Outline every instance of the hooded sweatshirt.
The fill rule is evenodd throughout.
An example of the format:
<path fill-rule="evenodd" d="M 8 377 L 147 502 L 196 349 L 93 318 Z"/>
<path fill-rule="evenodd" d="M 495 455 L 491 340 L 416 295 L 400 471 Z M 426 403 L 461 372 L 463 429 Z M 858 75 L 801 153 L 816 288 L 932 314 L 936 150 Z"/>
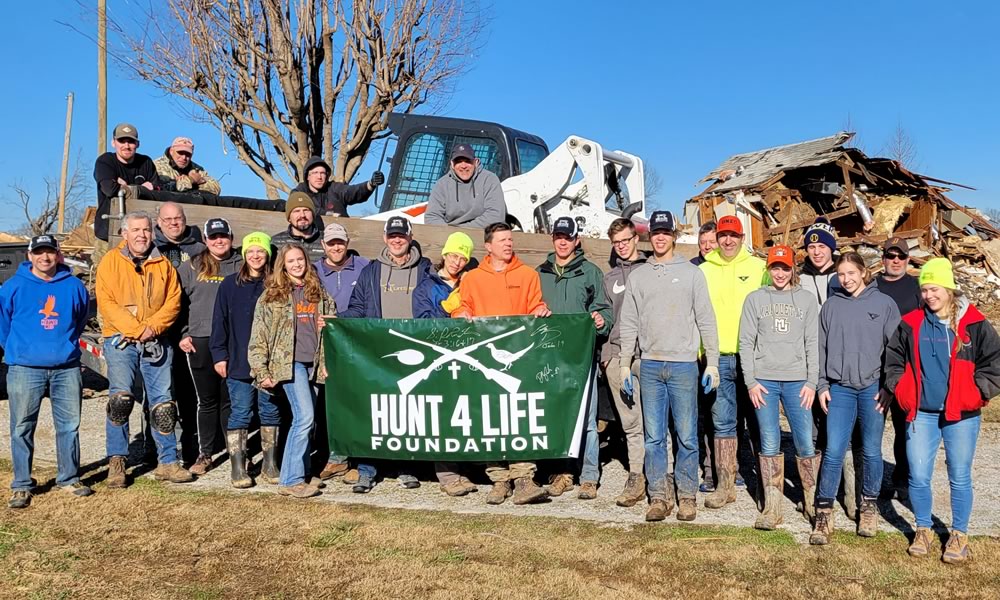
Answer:
<path fill-rule="evenodd" d="M 484 228 L 493 223 L 504 222 L 506 217 L 506 206 L 504 196 L 499 178 L 492 172 L 479 165 L 469 182 L 464 182 L 451 170 L 437 181 L 431 192 L 424 218 L 426 224 L 440 224 L 473 228 Z"/>
<path fill-rule="evenodd" d="M 540 279 L 538 273 L 523 263 L 515 254 L 503 269 L 498 271 L 494 268 L 491 256 L 487 255 L 477 268 L 467 273 L 463 278 L 461 286 L 461 305 L 453 315 L 467 312 L 474 316 L 504 316 L 527 315 L 544 305 Z"/>
<path fill-rule="evenodd" d="M 413 318 L 413 290 L 422 279 L 419 275 L 422 258 L 419 247 L 411 246 L 406 261 L 401 265 L 397 264 L 390 253 L 388 247 L 383 248 L 376 260 L 381 264 L 379 283 L 379 289 L 382 312 L 382 318 L 389 319 L 404 319 Z"/>
<path fill-rule="evenodd" d="M 805 381 L 807 386 L 815 390 L 818 384 L 819 359 L 818 354 L 818 311 L 814 298 L 810 292 L 798 286 L 791 289 L 777 290 L 772 284 L 749 293 L 744 303 L 740 325 L 739 353 L 746 386 L 751 389 L 759 380 L 776 381 Z"/>
<path fill-rule="evenodd" d="M 154 245 L 176 270 L 185 262 L 204 251 L 206 247 L 204 243 L 201 229 L 188 225 L 185 230 L 181 239 L 175 242 L 168 239 L 158 225 L 154 230 Z"/>
<path fill-rule="evenodd" d="M 325 259 L 316 260 L 314 265 L 324 286 L 335 302 L 338 311 L 343 311 L 347 309 L 351 295 L 363 268 L 369 264 L 369 260 L 360 256 L 355 250 L 348 250 L 348 257 L 344 264 L 338 268 L 330 266 Z"/>
<path fill-rule="evenodd" d="M 732 260 L 727 261 L 722 257 L 720 248 L 715 249 L 706 255 L 705 260 L 699 267 L 705 275 L 711 300 L 719 330 L 719 351 L 723 354 L 736 354 L 739 349 L 739 327 L 744 301 L 749 294 L 767 283 L 766 262 L 752 255 L 742 244 L 737 254 Z"/>
<path fill-rule="evenodd" d="M 206 278 L 198 274 L 203 258 L 200 256 L 182 265 L 178 270 L 179 278 L 184 294 L 182 301 L 187 308 L 187 321 L 182 325 L 181 336 L 210 337 L 212 330 L 212 322 L 218 290 L 224 278 L 239 271 L 243 262 L 241 253 L 233 251 L 227 259 L 220 261 L 218 274 L 214 277 Z"/>
<path fill-rule="evenodd" d="M 226 277 L 219 286 L 212 321 L 212 332 L 210 338 L 210 350 L 213 362 L 227 361 L 228 377 L 245 380 L 253 379 L 248 360 L 247 353 L 257 302 L 264 290 L 264 277 L 244 283 L 237 282 L 238 275 L 234 274 Z"/>
<path fill-rule="evenodd" d="M 620 315 L 626 284 L 630 275 L 637 267 L 646 262 L 649 253 L 640 252 L 635 261 L 629 261 L 618 257 L 613 250 L 609 261 L 612 267 L 610 271 L 604 275 L 603 282 L 605 293 L 612 305 L 613 311 L 613 325 L 605 342 L 601 345 L 600 358 L 602 363 L 618 357 L 620 350 Z M 639 357 L 637 348 L 635 356 Z"/>
<path fill-rule="evenodd" d="M 658 262 L 653 258 L 636 268 L 626 283 L 620 318 L 620 362 L 624 365 L 631 364 L 637 341 L 643 360 L 692 362 L 698 359 L 700 345 L 704 347 L 708 366 L 719 367 L 718 330 L 704 273 L 686 259 L 677 255 L 665 262 Z"/>
<path fill-rule="evenodd" d="M 313 191 L 310 187 L 308 181 L 297 184 L 293 191 L 300 191 L 305 193 L 313 199 L 318 215 L 329 215 L 341 217 L 348 217 L 347 206 L 365 202 L 370 198 L 374 190 L 369 188 L 367 182 L 352 185 L 333 181 L 328 181 L 326 185 L 318 191 Z M 320 158 L 314 157 L 306 163 L 304 171 L 307 175 L 313 167 L 321 165 L 325 167 L 329 176 L 333 172 L 328 164 Z"/>
<path fill-rule="evenodd" d="M 821 271 L 815 267 L 811 261 L 807 259 L 802 267 L 800 275 L 800 284 L 802 288 L 811 292 L 817 301 L 817 305 L 821 307 L 829 297 L 833 295 L 835 291 L 842 288 L 833 262 L 829 265 L 825 271 Z"/>
<path fill-rule="evenodd" d="M 833 382 L 859 391 L 880 380 L 884 349 L 901 320 L 895 301 L 878 291 L 876 284 L 872 283 L 867 285 L 858 297 L 853 297 L 842 288 L 837 289 L 834 295 L 828 298 L 820 312 L 820 337 L 819 341 L 820 373 L 818 392 L 827 391 Z"/>
<path fill-rule="evenodd" d="M 543 298 L 548 308 L 554 313 L 561 314 L 598 312 L 604 318 L 604 326 L 597 330 L 598 335 L 607 335 L 613 324 L 613 310 L 605 295 L 602 272 L 598 267 L 585 258 L 584 251 L 578 247 L 568 263 L 561 268 L 557 266 L 555 252 L 549 253 L 546 261 L 537 268 L 540 276 Z"/>
<path fill-rule="evenodd" d="M 413 291 L 429 274 L 431 267 L 429 259 L 423 257 L 420 245 L 414 240 L 410 248 L 410 255 L 404 267 L 397 266 L 389 257 L 388 250 L 384 249 L 379 258 L 371 261 L 361 270 L 346 309 L 337 306 L 337 315 L 346 318 L 411 318 L 415 313 L 413 306 L 416 299 Z M 411 315 L 406 317 L 391 317 L 386 313 L 382 303 L 386 293 L 397 296 L 388 300 L 394 305 L 389 308 L 391 312 Z M 404 300 L 409 303 L 408 308 L 401 305 Z M 386 286 L 391 289 L 384 292 Z M 388 265 L 385 260 L 392 264 Z"/>
<path fill-rule="evenodd" d="M 955 339 L 954 332 L 930 309 L 925 308 L 925 318 L 919 333 L 919 343 L 921 379 L 922 384 L 919 409 L 923 411 L 940 412 L 944 410 L 945 401 L 948 391 L 951 351 Z M 959 320 L 963 316 L 969 305 L 965 297 L 960 297 L 959 302 Z"/>
<path fill-rule="evenodd" d="M 47 282 L 33 274 L 30 261 L 26 261 L 19 266 L 14 276 L 0 288 L 0 345 L 4 350 L 4 362 L 11 365 L 39 368 L 62 368 L 78 364 L 80 356 L 79 339 L 87 321 L 88 309 L 88 296 L 84 285 L 74 277 L 68 267 L 59 264 L 53 278 Z"/>

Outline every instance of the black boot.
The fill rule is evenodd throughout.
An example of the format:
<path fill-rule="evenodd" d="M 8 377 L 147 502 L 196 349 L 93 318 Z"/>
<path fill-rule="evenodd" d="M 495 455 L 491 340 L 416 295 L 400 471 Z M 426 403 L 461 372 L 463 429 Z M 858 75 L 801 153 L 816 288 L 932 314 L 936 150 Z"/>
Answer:
<path fill-rule="evenodd" d="M 273 484 L 278 484 L 280 479 L 280 469 L 277 457 L 278 427 L 274 426 L 262 426 L 260 429 L 262 450 L 263 458 L 261 472 L 261 477 L 266 483 Z"/>
<path fill-rule="evenodd" d="M 226 436 L 227 450 L 230 456 L 231 470 L 231 481 L 233 487 L 242 489 L 252 487 L 254 482 L 249 476 L 246 470 L 246 451 L 247 429 L 228 430 Z"/>

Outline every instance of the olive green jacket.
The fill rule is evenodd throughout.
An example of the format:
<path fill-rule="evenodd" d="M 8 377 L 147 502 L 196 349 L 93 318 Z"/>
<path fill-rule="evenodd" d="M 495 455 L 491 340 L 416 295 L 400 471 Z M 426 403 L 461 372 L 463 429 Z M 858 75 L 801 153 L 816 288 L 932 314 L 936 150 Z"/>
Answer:
<path fill-rule="evenodd" d="M 269 378 L 276 383 L 292 381 L 293 377 L 295 330 L 293 301 L 290 295 L 286 300 L 278 302 L 264 302 L 264 294 L 257 301 L 248 349 L 248 362 L 256 386 L 260 388 L 260 383 Z M 327 372 L 325 366 L 323 336 L 320 332 L 314 364 L 314 381 L 321 383 L 325 382 Z M 324 289 L 318 308 L 318 315 L 332 316 L 336 314 L 335 302 Z"/>

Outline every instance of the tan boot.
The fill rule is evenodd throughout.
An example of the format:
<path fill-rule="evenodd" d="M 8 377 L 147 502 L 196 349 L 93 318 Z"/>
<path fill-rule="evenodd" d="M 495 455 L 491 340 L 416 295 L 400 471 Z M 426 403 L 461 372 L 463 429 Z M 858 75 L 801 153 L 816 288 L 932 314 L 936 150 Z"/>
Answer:
<path fill-rule="evenodd" d="M 548 497 L 549 493 L 543 488 L 535 483 L 531 477 L 520 477 L 515 480 L 514 485 L 513 503 L 516 505 L 522 505 L 537 502 Z"/>
<path fill-rule="evenodd" d="M 866 497 L 862 499 L 857 528 L 857 535 L 864 537 L 875 537 L 878 531 L 878 524 L 879 514 L 875 499 Z"/>
<path fill-rule="evenodd" d="M 560 474 L 551 476 L 547 489 L 548 495 L 552 497 L 557 497 L 574 489 L 573 476 L 570 474 Z"/>
<path fill-rule="evenodd" d="M 185 483 L 194 481 L 195 477 L 189 471 L 185 469 L 178 463 L 174 463 L 162 464 L 158 465 L 153 474 L 154 479 L 161 481 L 168 481 L 174 483 Z"/>
<path fill-rule="evenodd" d="M 759 456 L 760 476 L 759 478 L 763 485 L 764 509 L 755 522 L 754 527 L 761 530 L 775 530 L 783 521 L 783 508 L 784 462 L 784 455 L 780 453 L 776 456 Z"/>
<path fill-rule="evenodd" d="M 915 557 L 925 557 L 929 555 L 931 547 L 933 544 L 933 533 L 929 528 L 921 527 L 917 527 L 914 539 L 908 549 L 908 554 Z"/>
<path fill-rule="evenodd" d="M 673 504 L 669 505 L 664 499 L 656 498 L 651 500 L 645 516 L 645 521 L 652 522 L 663 521 L 670 515 L 673 509 Z"/>
<path fill-rule="evenodd" d="M 721 508 L 730 503 L 735 502 L 736 496 L 735 482 L 737 466 L 737 438 L 716 438 L 714 444 L 715 455 L 718 474 L 717 489 L 705 498 L 704 504 L 705 508 L 716 509 Z"/>
<path fill-rule="evenodd" d="M 113 456 L 109 458 L 108 471 L 106 482 L 108 488 L 113 489 L 122 489 L 127 486 L 126 465 L 126 457 L 122 456 Z"/>
<path fill-rule="evenodd" d="M 949 536 L 944 548 L 941 560 L 948 564 L 962 564 L 972 559 L 972 552 L 971 547 L 968 543 L 968 535 L 952 529 L 949 532 Z"/>
<path fill-rule="evenodd" d="M 440 486 L 442 491 L 447 495 L 453 497 L 459 497 L 464 496 L 476 490 L 474 486 L 470 487 L 459 477 L 447 484 L 443 484 Z"/>
<path fill-rule="evenodd" d="M 808 542 L 812 545 L 826 545 L 830 543 L 834 530 L 834 516 L 832 508 L 818 508 L 816 511 L 816 520 Z"/>
<path fill-rule="evenodd" d="M 678 507 L 676 515 L 677 520 L 689 522 L 695 520 L 697 514 L 696 501 L 694 498 L 680 498 L 678 502 Z"/>
<path fill-rule="evenodd" d="M 616 505 L 624 507 L 630 507 L 634 505 L 644 498 L 645 494 L 646 481 L 643 473 L 629 473 L 625 486 L 622 492 L 616 499 Z"/>
<path fill-rule="evenodd" d="M 492 505 L 501 505 L 506 499 L 512 495 L 511 483 L 507 481 L 501 481 L 499 482 L 494 482 L 493 486 L 486 499 L 486 503 Z"/>
<path fill-rule="evenodd" d="M 813 525 L 815 518 L 815 509 L 814 505 L 816 488 L 821 461 L 821 453 L 817 452 L 813 457 L 805 458 L 796 458 L 797 467 L 802 486 L 803 496 L 803 514 L 809 523 Z"/>
<path fill-rule="evenodd" d="M 319 474 L 320 479 L 325 481 L 334 478 L 342 476 L 349 471 L 349 464 L 342 462 L 328 462 Z"/>
<path fill-rule="evenodd" d="M 358 483 L 360 479 L 360 473 L 358 469 L 350 469 L 342 478 L 342 483 L 349 485 L 354 485 Z"/>
<path fill-rule="evenodd" d="M 581 500 L 592 500 L 597 498 L 598 494 L 598 486 L 597 482 L 586 481 L 581 483 L 577 498 Z"/>

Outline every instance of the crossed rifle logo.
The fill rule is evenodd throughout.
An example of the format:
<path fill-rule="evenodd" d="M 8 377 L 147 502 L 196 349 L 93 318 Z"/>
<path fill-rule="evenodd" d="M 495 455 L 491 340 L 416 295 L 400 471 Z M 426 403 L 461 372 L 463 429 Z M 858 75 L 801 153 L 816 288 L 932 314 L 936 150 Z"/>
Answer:
<path fill-rule="evenodd" d="M 511 352 L 495 347 L 494 342 L 526 330 L 525 325 L 515 329 L 465 347 L 453 350 L 411 337 L 389 328 L 389 334 L 431 349 L 440 355 L 426 366 L 397 381 L 401 396 L 407 395 L 421 382 L 427 379 L 434 371 L 450 361 L 461 362 L 479 371 L 489 380 L 493 381 L 510 394 L 517 393 L 522 381 L 506 372 L 512 365 L 534 347 L 534 343 L 518 352 Z M 401 364 L 416 366 L 422 363 L 425 359 L 423 352 L 413 348 L 408 348 L 382 357 L 395 357 Z M 487 346 L 494 361 L 502 365 L 502 369 L 489 368 L 469 354 L 482 346 Z"/>

